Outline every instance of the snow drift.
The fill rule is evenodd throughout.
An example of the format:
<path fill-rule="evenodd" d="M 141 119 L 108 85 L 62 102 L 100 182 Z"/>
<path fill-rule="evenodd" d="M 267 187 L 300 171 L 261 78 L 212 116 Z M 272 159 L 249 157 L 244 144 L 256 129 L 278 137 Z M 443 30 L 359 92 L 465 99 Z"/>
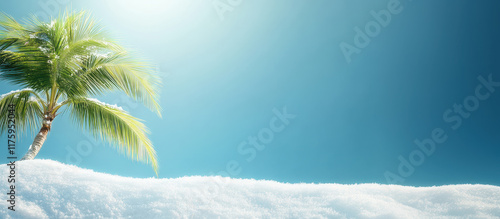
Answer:
<path fill-rule="evenodd" d="M 368 184 L 347 185 L 335 184 L 291 184 L 260 180 L 194 176 L 174 179 L 131 178 L 99 173 L 50 160 L 33 160 L 16 163 L 16 200 L 15 213 L 7 209 L 8 167 L 4 164 L 0 166 L 1 174 L 5 179 L 0 180 L 0 188 L 5 191 L 0 206 L 0 216 L 8 218 L 120 218 L 124 217 L 139 218 L 323 218 L 419 218 L 442 217 L 473 217 L 488 218 L 500 216 L 500 187 L 487 185 L 454 185 L 434 187 L 413 187 L 390 185 Z"/>

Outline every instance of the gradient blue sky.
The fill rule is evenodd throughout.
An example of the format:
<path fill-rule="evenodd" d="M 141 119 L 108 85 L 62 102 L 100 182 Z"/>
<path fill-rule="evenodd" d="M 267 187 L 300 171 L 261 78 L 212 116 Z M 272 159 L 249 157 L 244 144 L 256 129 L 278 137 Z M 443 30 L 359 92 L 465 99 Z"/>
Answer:
<path fill-rule="evenodd" d="M 238 164 L 241 171 L 231 177 L 265 179 L 289 182 L 367 183 L 388 183 L 384 175 L 388 171 L 397 174 L 401 156 L 407 160 L 418 147 L 413 143 L 415 139 L 431 138 L 433 129 L 441 128 L 447 136 L 447 140 L 436 145 L 436 150 L 398 184 L 420 186 L 465 183 L 500 184 L 500 91 L 491 92 L 488 99 L 479 101 L 478 105 L 455 131 L 451 127 L 457 123 L 443 120 L 443 114 L 455 104 L 462 104 L 480 83 L 478 76 L 500 81 L 499 42 L 500 2 L 496 1 L 430 0 L 400 0 L 401 13 L 392 15 L 390 23 L 380 31 L 360 53 L 351 55 L 352 61 L 348 64 L 339 46 L 342 41 L 353 45 L 356 27 L 364 29 L 366 24 L 375 20 L 369 11 L 387 10 L 389 0 L 365 1 L 286 1 L 244 0 L 221 19 L 210 0 L 130 1 L 95 0 L 72 2 L 61 0 L 31 0 L 27 1 L 1 1 L 0 9 L 20 20 L 33 13 L 43 16 L 70 6 L 75 10 L 85 9 L 93 12 L 113 37 L 155 64 L 164 80 L 161 96 L 163 119 L 117 93 L 97 98 L 105 102 L 119 104 L 144 121 L 152 132 L 150 136 L 157 150 L 162 178 L 213 174 L 226 169 L 227 164 Z M 111 146 L 90 139 L 72 123 L 67 115 L 56 117 L 49 137 L 37 158 L 50 159 L 116 175 L 151 178 L 155 174 L 149 165 L 130 160 Z M 252 149 L 251 145 L 242 146 L 243 154 L 238 149 L 240 144 L 269 126 L 275 115 L 273 108 L 281 109 L 297 116 L 261 150 Z M 33 137 L 24 136 L 16 149 L 20 157 L 25 153 Z M 0 94 L 20 88 L 0 81 Z M 80 159 L 68 158 L 70 152 L 79 149 L 92 149 L 78 155 Z M 6 163 L 6 150 L 0 150 L 0 162 Z M 248 159 L 252 150 L 256 151 L 254 159 Z M 488 93 L 484 86 L 480 92 Z M 7 141 L 4 134 L 0 142 Z"/>

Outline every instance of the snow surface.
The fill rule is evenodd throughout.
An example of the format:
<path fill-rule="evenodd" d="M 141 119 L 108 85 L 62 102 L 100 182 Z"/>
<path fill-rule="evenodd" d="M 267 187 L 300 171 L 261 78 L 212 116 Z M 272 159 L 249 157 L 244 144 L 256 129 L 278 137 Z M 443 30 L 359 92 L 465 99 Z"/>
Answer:
<path fill-rule="evenodd" d="M 0 165 L 1 180 L 0 185 L 3 195 L 0 202 L 0 217 L 5 218 L 192 218 L 458 218 L 500 218 L 500 187 L 488 185 L 451 185 L 435 187 L 414 187 L 391 185 L 369 184 L 344 185 L 340 184 L 291 184 L 262 180 L 194 176 L 172 179 L 132 178 L 100 173 L 50 160 L 16 161 L 16 212 L 8 211 L 6 198 L 8 167 L 4 164 Z"/>
<path fill-rule="evenodd" d="M 17 93 L 23 91 L 33 91 L 33 90 L 29 88 L 24 88 L 26 89 L 17 90 L 13 90 L 7 93 L 3 94 L 0 96 L 0 100 L 6 97 L 7 96 L 12 95 L 10 94 Z"/>
<path fill-rule="evenodd" d="M 113 105 L 102 102 L 97 99 L 93 98 L 85 98 L 88 100 L 96 103 L 100 105 L 115 109 L 122 111 L 123 111 L 123 108 L 118 106 L 115 104 L 113 104 Z"/>

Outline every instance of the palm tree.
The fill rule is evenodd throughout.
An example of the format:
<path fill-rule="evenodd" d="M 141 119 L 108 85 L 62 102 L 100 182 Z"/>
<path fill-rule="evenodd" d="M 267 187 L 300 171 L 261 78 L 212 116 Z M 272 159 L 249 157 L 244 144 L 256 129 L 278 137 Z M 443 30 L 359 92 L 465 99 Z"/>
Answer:
<path fill-rule="evenodd" d="M 34 16 L 21 24 L 12 17 L 5 14 L 0 14 L 0 79 L 19 85 L 22 89 L 5 94 L 0 97 L 0 135 L 7 131 L 7 110 L 9 104 L 15 104 L 16 132 L 21 133 L 30 129 L 34 134 L 39 130 L 27 152 L 21 160 L 33 160 L 44 143 L 51 128 L 53 120 L 62 112 L 68 111 L 72 119 L 85 130 L 90 132 L 93 136 L 109 142 L 134 159 L 150 163 L 158 176 L 158 167 L 154 148 L 147 135 L 148 129 L 141 121 L 119 107 L 103 103 L 90 97 L 112 91 L 122 91 L 133 99 L 142 103 L 161 117 L 161 109 L 158 102 L 160 81 L 148 64 L 134 59 L 132 55 L 114 41 L 109 39 L 101 27 L 89 13 L 82 12 L 66 12 L 48 23 L 41 21 Z"/>

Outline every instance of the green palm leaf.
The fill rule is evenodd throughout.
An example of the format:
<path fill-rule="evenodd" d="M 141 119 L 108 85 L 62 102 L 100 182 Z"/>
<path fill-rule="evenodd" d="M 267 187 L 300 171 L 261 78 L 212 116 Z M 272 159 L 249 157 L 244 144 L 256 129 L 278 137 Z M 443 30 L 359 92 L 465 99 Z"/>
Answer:
<path fill-rule="evenodd" d="M 20 90 L 11 92 L 7 94 L 0 96 L 0 133 L 2 134 L 7 131 L 9 109 L 9 105 L 12 104 L 16 107 L 14 107 L 15 122 L 16 132 L 20 135 L 24 132 L 28 130 L 32 131 L 36 131 L 40 126 L 41 119 L 43 115 L 43 108 L 45 104 L 43 100 L 33 91 L 30 89 Z"/>
<path fill-rule="evenodd" d="M 148 131 L 145 125 L 138 119 L 130 115 L 125 111 L 115 106 L 109 105 L 90 98 L 79 98 L 75 99 L 69 99 L 67 103 L 71 113 L 71 117 L 83 128 L 93 134 L 95 138 L 100 138 L 118 146 L 120 150 L 125 152 L 134 159 L 151 163 L 156 173 L 158 168 L 156 157 L 156 153 L 152 144 L 146 135 Z"/>

